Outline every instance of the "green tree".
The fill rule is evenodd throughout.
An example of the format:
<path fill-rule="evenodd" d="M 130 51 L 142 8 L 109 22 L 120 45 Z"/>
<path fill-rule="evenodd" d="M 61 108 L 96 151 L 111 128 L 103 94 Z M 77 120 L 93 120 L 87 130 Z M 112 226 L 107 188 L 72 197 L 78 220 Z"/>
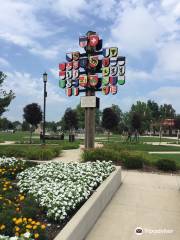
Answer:
<path fill-rule="evenodd" d="M 123 117 L 123 113 L 119 106 L 114 104 L 113 103 L 111 108 L 116 114 L 118 119 L 118 123 L 117 130 L 119 133 L 122 133 L 123 129 L 124 131 Z"/>
<path fill-rule="evenodd" d="M 18 121 L 14 121 L 13 123 L 12 121 L 13 127 L 14 130 L 18 130 L 22 129 L 22 125 L 21 122 Z"/>
<path fill-rule="evenodd" d="M 22 131 L 30 131 L 30 126 L 28 122 L 27 121 L 23 121 L 22 126 Z"/>
<path fill-rule="evenodd" d="M 15 97 L 14 93 L 12 91 L 11 89 L 9 92 L 6 92 L 6 91 L 2 89 L 2 86 L 4 81 L 7 77 L 4 73 L 0 71 L 0 117 L 6 110 L 7 112 L 7 108 L 11 102 Z"/>
<path fill-rule="evenodd" d="M 164 104 L 160 106 L 160 115 L 161 119 L 172 118 L 174 118 L 176 114 L 176 112 L 174 108 L 173 108 L 171 104 Z"/>
<path fill-rule="evenodd" d="M 132 119 L 133 114 L 136 113 L 140 116 L 142 122 L 140 131 L 143 132 L 147 130 L 150 130 L 151 116 L 151 112 L 148 106 L 145 102 L 137 101 L 136 104 L 133 104 L 130 111 L 131 119 Z"/>
<path fill-rule="evenodd" d="M 151 120 L 154 121 L 158 121 L 160 116 L 159 106 L 155 101 L 149 100 L 147 102 L 147 106 L 150 111 L 151 116 Z"/>
<path fill-rule="evenodd" d="M 49 131 L 56 133 L 57 131 L 57 123 L 53 121 L 51 122 L 46 122 L 46 127 L 48 130 Z"/>
<path fill-rule="evenodd" d="M 139 113 L 135 112 L 133 114 L 132 113 L 131 124 L 133 130 L 137 130 L 139 132 L 141 128 L 142 124 L 142 122 L 141 115 Z"/>
<path fill-rule="evenodd" d="M 1 118 L 0 121 L 0 129 L 3 130 L 12 130 L 13 129 L 13 125 L 11 121 L 10 121 L 6 118 Z"/>
<path fill-rule="evenodd" d="M 118 124 L 118 117 L 116 113 L 111 109 L 113 108 L 106 108 L 103 110 L 102 117 L 102 127 L 108 131 L 108 141 L 109 139 L 110 131 L 114 131 L 117 130 Z"/>
<path fill-rule="evenodd" d="M 180 130 L 180 115 L 177 115 L 175 118 L 175 128 L 179 130 Z"/>
<path fill-rule="evenodd" d="M 85 127 L 85 108 L 81 108 L 80 104 L 79 103 L 75 109 L 77 115 L 78 121 L 78 126 L 80 129 L 84 129 Z M 101 118 L 102 112 L 98 109 L 96 109 L 95 118 L 96 127 L 100 127 L 101 123 Z"/>
<path fill-rule="evenodd" d="M 67 108 L 63 117 L 61 121 L 62 125 L 62 130 L 69 130 L 69 132 L 73 132 L 71 131 L 78 128 L 78 120 L 76 111 L 71 109 L 72 108 Z"/>
<path fill-rule="evenodd" d="M 31 103 L 33 104 L 29 104 L 25 106 L 23 110 L 24 112 L 23 116 L 27 123 L 29 123 L 31 125 L 30 132 L 30 143 L 32 143 L 32 135 L 33 129 L 37 128 L 38 124 L 42 121 L 42 111 L 40 106 L 36 103 Z"/>
<path fill-rule="evenodd" d="M 78 122 L 78 126 L 80 129 L 84 129 L 85 127 L 85 108 L 81 108 L 80 104 L 78 104 L 75 110 L 75 111 L 77 115 Z"/>

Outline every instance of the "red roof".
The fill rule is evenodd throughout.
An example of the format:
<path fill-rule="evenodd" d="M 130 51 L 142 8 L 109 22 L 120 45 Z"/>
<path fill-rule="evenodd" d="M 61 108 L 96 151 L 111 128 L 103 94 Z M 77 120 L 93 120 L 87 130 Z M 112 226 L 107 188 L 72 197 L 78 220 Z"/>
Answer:
<path fill-rule="evenodd" d="M 162 121 L 162 125 L 165 126 L 175 126 L 175 119 L 166 119 Z"/>

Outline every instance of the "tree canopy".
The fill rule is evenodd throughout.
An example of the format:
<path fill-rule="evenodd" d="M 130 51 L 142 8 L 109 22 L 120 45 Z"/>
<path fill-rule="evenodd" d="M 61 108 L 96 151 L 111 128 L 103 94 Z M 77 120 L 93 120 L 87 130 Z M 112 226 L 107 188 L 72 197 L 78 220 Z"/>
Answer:
<path fill-rule="evenodd" d="M 40 106 L 36 103 L 31 103 L 33 104 L 29 104 L 25 106 L 23 110 L 24 112 L 23 116 L 27 123 L 31 124 L 32 126 L 37 127 L 37 126 L 42 120 L 42 111 Z"/>
<path fill-rule="evenodd" d="M 112 108 L 106 108 L 103 110 L 102 117 L 102 127 L 106 129 L 108 131 L 113 131 L 113 130 L 117 129 L 118 125 L 118 117 L 117 113 L 114 112 Z"/>
<path fill-rule="evenodd" d="M 2 89 L 2 86 L 4 81 L 7 77 L 1 70 L 0 73 L 0 117 L 6 110 L 7 112 L 7 108 L 11 102 L 15 97 L 14 93 L 13 93 L 11 89 L 9 92 L 8 92 Z"/>
<path fill-rule="evenodd" d="M 72 108 L 67 108 L 63 117 L 61 121 L 62 129 L 63 130 L 67 130 L 72 131 L 73 129 L 77 129 L 78 127 L 78 120 L 76 111 L 71 109 Z"/>

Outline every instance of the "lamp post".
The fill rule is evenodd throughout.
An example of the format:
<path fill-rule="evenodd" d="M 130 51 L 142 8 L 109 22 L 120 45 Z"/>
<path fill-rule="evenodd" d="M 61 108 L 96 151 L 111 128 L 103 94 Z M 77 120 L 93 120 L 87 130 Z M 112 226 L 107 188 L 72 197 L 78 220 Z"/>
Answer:
<path fill-rule="evenodd" d="M 45 144 L 45 127 L 46 119 L 45 121 L 46 113 L 46 100 L 47 94 L 46 87 L 47 79 L 47 75 L 46 71 L 43 75 L 44 89 L 44 103 L 43 118 L 43 144 Z"/>

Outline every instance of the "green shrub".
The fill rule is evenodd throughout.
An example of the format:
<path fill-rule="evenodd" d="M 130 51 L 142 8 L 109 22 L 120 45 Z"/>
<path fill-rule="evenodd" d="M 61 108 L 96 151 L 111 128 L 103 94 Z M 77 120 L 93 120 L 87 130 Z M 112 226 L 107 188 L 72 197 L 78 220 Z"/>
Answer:
<path fill-rule="evenodd" d="M 137 152 L 132 152 L 134 153 L 128 152 L 122 152 L 121 154 L 123 161 L 123 165 L 128 169 L 141 169 L 143 168 L 143 164 L 145 161 L 145 160 L 142 154 Z"/>
<path fill-rule="evenodd" d="M 33 160 L 49 160 L 60 155 L 61 149 L 59 146 L 51 145 L 40 146 L 38 145 L 13 145 L 11 146 L 0 146 L 0 157 L 4 156 L 8 157 L 12 157 L 28 159 Z"/>
<path fill-rule="evenodd" d="M 156 165 L 159 170 L 166 171 L 175 171 L 177 170 L 177 166 L 175 161 L 174 160 L 166 159 L 161 159 L 157 161 L 156 164 Z"/>
<path fill-rule="evenodd" d="M 116 151 L 110 149 L 100 148 L 96 148 L 98 149 L 86 150 L 85 150 L 82 156 L 83 160 L 86 161 L 94 161 L 98 160 L 102 161 L 104 160 L 108 161 L 110 160 L 114 162 L 120 161 L 121 159 L 120 153 L 119 153 Z"/>

